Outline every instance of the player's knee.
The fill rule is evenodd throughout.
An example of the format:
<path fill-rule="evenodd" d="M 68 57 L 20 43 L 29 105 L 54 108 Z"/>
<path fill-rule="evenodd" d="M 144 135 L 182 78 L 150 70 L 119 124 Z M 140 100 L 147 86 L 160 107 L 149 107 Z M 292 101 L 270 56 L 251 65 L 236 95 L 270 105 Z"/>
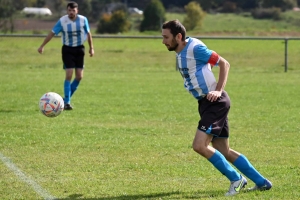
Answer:
<path fill-rule="evenodd" d="M 197 144 L 194 143 L 193 146 L 193 150 L 199 154 L 203 156 L 205 156 L 205 153 L 207 149 L 208 148 L 203 145 Z"/>
<path fill-rule="evenodd" d="M 222 152 L 221 152 L 226 159 L 227 160 L 229 160 L 230 156 L 229 157 L 229 152 L 228 151 L 224 151 Z"/>

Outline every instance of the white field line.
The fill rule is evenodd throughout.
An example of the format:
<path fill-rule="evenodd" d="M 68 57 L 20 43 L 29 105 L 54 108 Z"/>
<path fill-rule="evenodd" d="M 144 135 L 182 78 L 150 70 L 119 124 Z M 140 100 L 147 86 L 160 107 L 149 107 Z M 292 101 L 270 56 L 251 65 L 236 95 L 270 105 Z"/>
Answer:
<path fill-rule="evenodd" d="M 42 197 L 46 200 L 53 200 L 58 199 L 50 194 L 45 190 L 37 183 L 33 180 L 28 177 L 17 167 L 15 165 L 10 159 L 6 157 L 1 153 L 0 154 L 0 158 L 5 165 L 12 171 L 13 171 L 20 180 L 26 183 L 32 187 L 36 193 Z"/>

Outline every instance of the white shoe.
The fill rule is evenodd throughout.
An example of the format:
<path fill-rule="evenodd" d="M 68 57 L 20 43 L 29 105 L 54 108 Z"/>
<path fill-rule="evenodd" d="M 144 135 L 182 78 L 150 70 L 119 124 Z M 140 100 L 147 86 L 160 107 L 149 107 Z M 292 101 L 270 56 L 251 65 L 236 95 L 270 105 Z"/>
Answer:
<path fill-rule="evenodd" d="M 232 196 L 237 194 L 247 185 L 247 181 L 245 177 L 244 179 L 243 175 L 242 178 L 240 180 L 232 182 L 231 183 L 229 190 L 225 195 L 226 196 Z"/>

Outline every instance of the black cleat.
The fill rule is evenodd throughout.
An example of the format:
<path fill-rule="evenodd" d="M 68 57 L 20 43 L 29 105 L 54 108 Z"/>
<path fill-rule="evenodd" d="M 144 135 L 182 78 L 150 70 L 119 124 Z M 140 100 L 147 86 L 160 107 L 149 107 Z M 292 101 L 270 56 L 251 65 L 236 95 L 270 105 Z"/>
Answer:
<path fill-rule="evenodd" d="M 72 110 L 74 108 L 69 104 L 65 104 L 64 106 L 64 110 Z"/>

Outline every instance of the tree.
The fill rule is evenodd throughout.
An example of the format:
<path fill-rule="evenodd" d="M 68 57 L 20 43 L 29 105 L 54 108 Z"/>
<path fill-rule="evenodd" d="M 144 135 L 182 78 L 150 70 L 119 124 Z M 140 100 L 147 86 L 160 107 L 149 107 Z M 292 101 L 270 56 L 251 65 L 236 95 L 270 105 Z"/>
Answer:
<path fill-rule="evenodd" d="M 78 14 L 86 16 L 88 19 L 92 18 L 91 10 L 92 12 L 90 0 L 72 0 L 78 4 Z"/>
<path fill-rule="evenodd" d="M 99 19 L 101 15 L 101 11 L 102 13 L 103 8 L 108 1 L 106 0 L 98 1 L 100 0 L 91 0 L 91 19 L 89 20 L 94 21 L 100 20 Z"/>
<path fill-rule="evenodd" d="M 184 7 L 186 11 L 187 15 L 184 19 L 183 24 L 187 30 L 192 30 L 198 26 L 200 26 L 202 25 L 202 21 L 205 15 L 205 13 L 202 9 L 201 7 L 197 2 L 193 1 L 192 1 Z"/>
<path fill-rule="evenodd" d="M 210 1 L 206 0 L 193 0 L 198 3 L 199 3 L 202 9 L 206 11 L 208 11 L 222 7 L 222 6 L 224 2 L 224 0 L 208 0 Z"/>
<path fill-rule="evenodd" d="M 283 10 L 292 9 L 293 7 L 297 7 L 297 0 L 263 0 L 262 3 L 263 7 L 267 8 L 274 7 L 281 8 Z"/>
<path fill-rule="evenodd" d="M 45 6 L 46 4 L 46 0 L 37 0 L 35 6 L 41 8 Z"/>
<path fill-rule="evenodd" d="M 144 10 L 146 6 L 150 3 L 151 0 L 125 0 L 127 2 L 127 6 L 130 7 L 136 7 L 140 9 Z M 123 0 L 122 0 L 123 3 L 125 1 Z"/>
<path fill-rule="evenodd" d="M 160 30 L 162 24 L 165 20 L 165 9 L 163 5 L 160 0 L 150 0 L 152 1 L 148 4 L 143 13 L 144 17 L 144 18 L 141 24 L 140 29 L 141 32 L 148 30 L 153 30 L 155 31 Z"/>
<path fill-rule="evenodd" d="M 126 13 L 122 10 L 117 10 L 110 14 L 104 13 L 100 19 L 98 25 L 96 33 L 114 33 L 125 32 L 129 30 L 130 24 L 130 23 L 127 19 L 127 13 Z"/>
<path fill-rule="evenodd" d="M 53 5 L 53 10 L 54 8 L 60 17 L 62 11 L 66 11 L 67 7 L 66 9 L 67 2 L 66 2 L 63 0 L 53 0 L 51 1 Z"/>
<path fill-rule="evenodd" d="M 183 7 L 188 4 L 191 0 L 162 0 L 163 5 L 167 8 L 169 8 L 173 6 L 174 7 Z"/>
<path fill-rule="evenodd" d="M 244 10 L 249 10 L 254 9 L 258 7 L 259 7 L 259 2 L 262 0 L 233 0 L 231 1 L 235 2 L 238 7 Z"/>
<path fill-rule="evenodd" d="M 9 29 L 12 34 L 14 30 L 13 16 L 15 11 L 14 2 L 15 1 L 7 0 L 0 0 L 0 29 L 5 33 L 7 33 Z"/>

